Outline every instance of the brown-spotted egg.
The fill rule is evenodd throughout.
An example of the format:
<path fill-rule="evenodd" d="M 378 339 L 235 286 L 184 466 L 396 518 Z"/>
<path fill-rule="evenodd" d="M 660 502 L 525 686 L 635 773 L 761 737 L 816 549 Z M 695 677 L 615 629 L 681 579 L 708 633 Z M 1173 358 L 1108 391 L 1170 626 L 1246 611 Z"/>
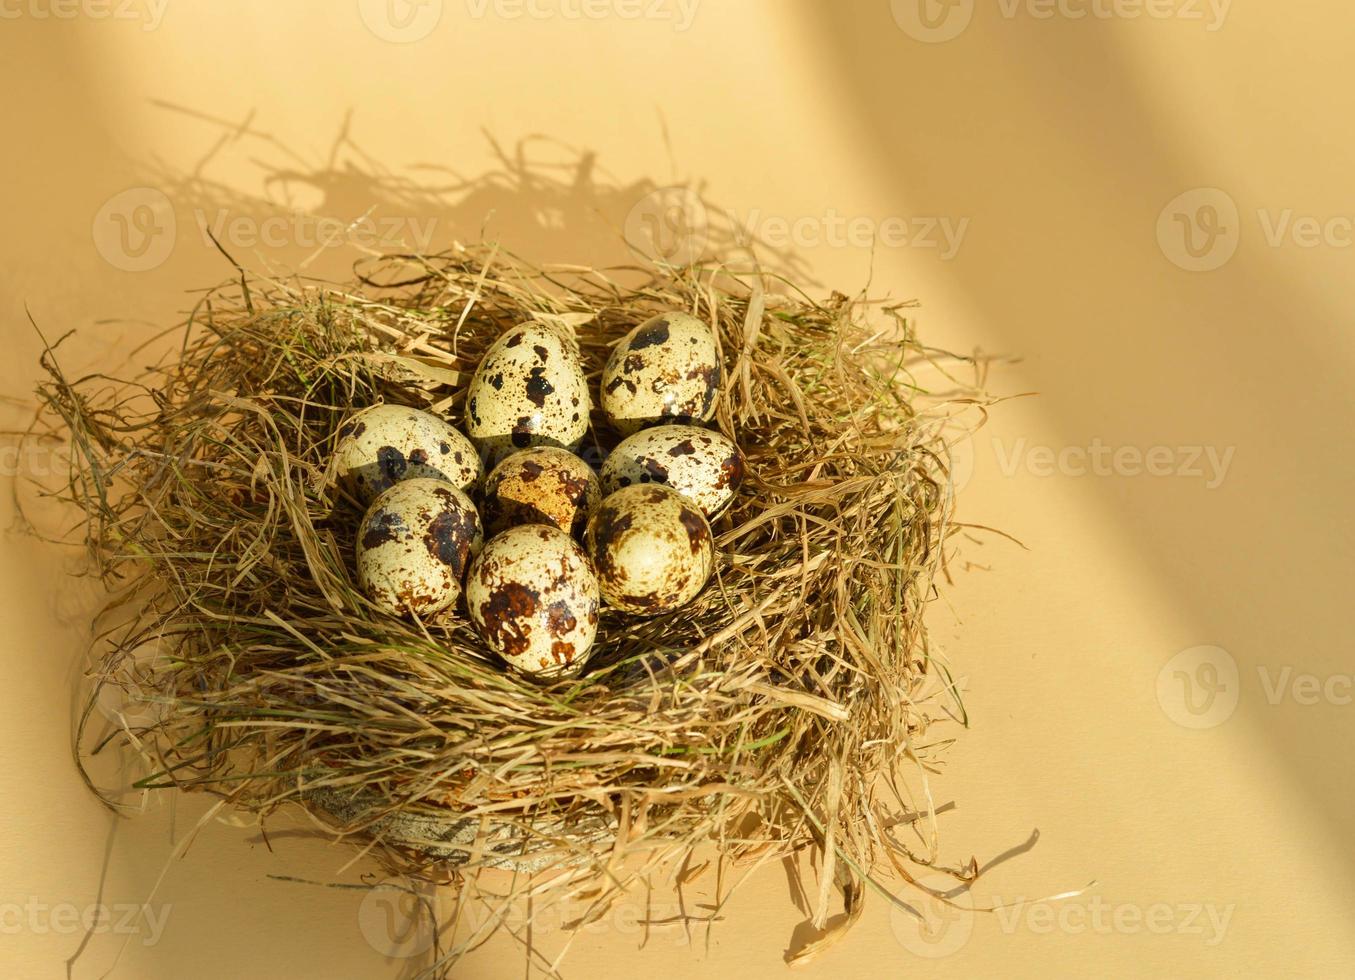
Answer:
<path fill-rule="evenodd" d="M 543 524 L 515 526 L 490 539 L 471 566 L 466 585 L 467 611 L 482 640 L 511 665 L 527 673 L 543 676 L 571 674 L 581 668 L 595 637 L 598 622 L 599 592 L 592 566 L 582 549 L 565 531 Z"/>
<path fill-rule="evenodd" d="M 340 428 L 333 459 L 335 478 L 360 502 L 368 504 L 379 494 L 403 479 L 430 478 L 443 480 L 462 490 L 468 490 L 479 480 L 482 471 L 478 453 L 466 437 L 441 418 L 424 411 L 397 405 L 383 404 L 364 409 L 349 418 Z"/>
<path fill-rule="evenodd" d="M 689 425 L 660 425 L 640 431 L 624 439 L 605 460 L 601 472 L 603 491 L 609 494 L 631 485 L 653 483 L 669 486 L 696 504 L 708 519 L 716 516 L 730 503 L 745 471 L 744 459 L 737 446 L 720 432 Z"/>
<path fill-rule="evenodd" d="M 710 528 L 699 508 L 674 490 L 656 483 L 628 486 L 604 498 L 585 530 L 585 547 L 594 564 L 601 596 L 612 606 L 638 615 L 654 615 L 676 609 L 698 595 L 713 570 L 713 542 Z"/>
<path fill-rule="evenodd" d="M 625 436 L 649 425 L 664 422 L 708 422 L 714 415 L 721 382 L 721 369 L 714 335 L 704 322 L 685 312 L 669 312 L 652 317 L 631 330 L 613 350 L 604 368 L 601 381 L 601 404 L 608 419 Z"/>
<path fill-rule="evenodd" d="M 514 453 L 498 464 L 485 481 L 482 500 L 482 517 L 488 534 L 492 536 L 510 527 L 523 524 L 549 524 L 577 537 L 582 533 L 588 516 L 601 500 L 601 491 L 598 477 L 586 462 L 567 450 L 553 447 L 536 447 Z"/>
<path fill-rule="evenodd" d="M 459 596 L 468 566 L 483 542 L 480 522 L 473 503 L 465 493 L 440 479 L 415 478 L 400 481 L 374 499 L 359 527 L 356 548 L 357 577 L 362 590 L 378 605 L 396 614 L 413 613 L 425 617 L 452 607 Z"/>
<path fill-rule="evenodd" d="M 465 410 L 467 435 L 492 464 L 514 451 L 541 444 L 572 449 L 580 443 L 589 425 L 590 401 L 587 384 L 577 353 L 558 332 L 541 324 L 528 322 L 511 328 L 493 343 L 483 357 L 468 386 Z"/>

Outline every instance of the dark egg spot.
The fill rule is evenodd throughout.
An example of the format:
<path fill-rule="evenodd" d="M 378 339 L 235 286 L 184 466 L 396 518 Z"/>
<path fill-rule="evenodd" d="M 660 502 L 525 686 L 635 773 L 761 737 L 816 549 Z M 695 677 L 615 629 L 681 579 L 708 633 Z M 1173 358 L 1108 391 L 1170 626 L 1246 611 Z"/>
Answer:
<path fill-rule="evenodd" d="M 429 553 L 451 569 L 458 581 L 465 571 L 472 542 L 478 531 L 478 517 L 454 503 L 440 512 L 430 523 L 423 540 Z"/>
<path fill-rule="evenodd" d="M 350 437 L 357 438 L 361 436 L 365 431 L 367 427 L 366 422 L 359 420 L 348 422 L 341 427 L 338 434 L 341 439 Z"/>
<path fill-rule="evenodd" d="M 554 388 L 545 377 L 545 367 L 538 366 L 532 368 L 526 382 L 526 390 L 528 399 L 534 404 L 540 407 L 544 406 L 547 396 L 554 392 Z"/>
<path fill-rule="evenodd" d="M 606 393 L 613 394 L 623 386 L 627 388 L 632 395 L 637 392 L 637 386 L 633 382 L 621 375 L 617 375 L 606 385 Z"/>
<path fill-rule="evenodd" d="M 489 384 L 497 390 L 502 390 L 504 379 L 502 371 L 497 371 L 487 379 Z"/>
<path fill-rule="evenodd" d="M 403 521 L 398 515 L 388 511 L 382 510 L 372 515 L 368 521 L 367 526 L 362 538 L 362 545 L 364 549 L 372 549 L 382 544 L 398 540 L 401 535 L 407 530 Z"/>
<path fill-rule="evenodd" d="M 698 513 L 684 506 L 679 513 L 679 519 L 686 528 L 690 547 L 693 554 L 699 553 L 710 536 L 707 524 Z"/>
<path fill-rule="evenodd" d="M 540 463 L 535 460 L 528 459 L 521 462 L 521 477 L 524 482 L 533 482 L 539 478 L 544 471 Z"/>
<path fill-rule="evenodd" d="M 547 606 L 547 628 L 551 636 L 558 637 L 566 635 L 577 627 L 577 620 L 568 604 L 562 600 L 558 600 Z"/>
<path fill-rule="evenodd" d="M 493 589 L 480 607 L 480 615 L 491 643 L 509 655 L 522 654 L 528 647 L 528 636 L 524 628 L 535 616 L 539 603 L 538 592 L 523 584 L 514 582 L 506 582 Z"/>
<path fill-rule="evenodd" d="M 553 657 L 557 665 L 566 666 L 571 665 L 575 650 L 573 643 L 559 640 L 555 640 L 552 644 L 551 651 Z"/>
<path fill-rule="evenodd" d="M 504 343 L 504 348 L 512 348 L 520 345 L 523 339 L 523 332 L 520 330 L 510 335 Z"/>
<path fill-rule="evenodd" d="M 744 462 L 741 454 L 735 452 L 721 462 L 720 475 L 717 481 L 717 489 L 731 488 L 736 489 L 742 481 L 745 471 Z"/>
<path fill-rule="evenodd" d="M 615 509 L 604 504 L 597 512 L 590 526 L 590 534 L 593 556 L 599 574 L 605 577 L 615 576 L 617 570 L 611 558 L 614 550 L 613 545 L 620 536 L 630 530 L 634 522 L 633 516 L 628 514 L 618 514 Z"/>
<path fill-rule="evenodd" d="M 388 486 L 400 480 L 407 471 L 407 462 L 402 452 L 393 446 L 381 446 L 377 452 L 378 470 L 383 480 L 383 485 Z"/>
<path fill-rule="evenodd" d="M 528 447 L 531 443 L 534 430 L 533 419 L 529 416 L 519 418 L 511 433 L 511 442 L 514 447 L 520 449 Z"/>
<path fill-rule="evenodd" d="M 686 455 L 690 455 L 695 452 L 695 448 L 691 439 L 687 439 L 670 447 L 667 454 L 672 457 L 680 457 Z"/>
<path fill-rule="evenodd" d="M 631 350 L 636 350 L 662 344 L 668 341 L 670 334 L 668 321 L 664 318 L 660 318 L 639 329 L 628 345 Z"/>
<path fill-rule="evenodd" d="M 642 461 L 646 476 L 642 476 L 642 480 L 648 479 L 658 483 L 667 483 L 669 474 L 667 469 L 655 460 L 651 458 L 646 458 Z"/>
<path fill-rule="evenodd" d="M 539 345 L 534 345 L 533 350 L 537 358 L 542 361 L 546 361 L 549 356 L 549 352 L 546 347 Z"/>
<path fill-rule="evenodd" d="M 428 455 L 426 451 L 420 447 L 411 452 L 408 458 L 410 463 L 420 466 L 426 465 L 428 461 Z"/>
<path fill-rule="evenodd" d="M 645 363 L 645 358 L 639 354 L 631 353 L 626 356 L 622 365 L 622 371 L 627 374 L 637 372 L 643 370 Z"/>
<path fill-rule="evenodd" d="M 446 442 L 444 441 L 439 443 L 440 452 L 444 455 L 448 454 L 451 450 L 451 446 Z M 458 462 L 460 461 L 458 453 Z"/>

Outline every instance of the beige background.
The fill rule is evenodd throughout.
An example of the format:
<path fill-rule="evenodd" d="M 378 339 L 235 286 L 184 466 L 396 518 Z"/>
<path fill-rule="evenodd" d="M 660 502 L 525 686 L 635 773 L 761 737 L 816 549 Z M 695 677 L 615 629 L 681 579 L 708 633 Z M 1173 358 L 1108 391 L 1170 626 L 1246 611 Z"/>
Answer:
<path fill-rule="evenodd" d="M 1341 0 L 1148 3 L 1100 1 L 957 3 L 928 43 L 912 2 L 696 2 L 689 24 L 676 2 L 614 3 L 540 0 L 519 17 L 513 3 L 191 2 L 13 0 L 0 6 L 0 79 L 4 84 L 0 257 L 5 429 L 22 425 L 41 349 L 28 315 L 50 336 L 75 328 L 71 363 L 121 362 L 152 324 L 170 323 L 199 287 L 229 272 L 196 225 L 240 218 L 229 243 L 242 260 L 294 267 L 312 251 L 304 220 L 255 247 L 249 237 L 289 207 L 351 220 L 371 206 L 411 234 L 433 217 L 433 245 L 487 231 L 537 258 L 599 262 L 618 257 L 625 215 L 650 187 L 692 178 L 743 219 L 802 220 L 797 249 L 822 284 L 922 299 L 919 321 L 933 343 L 1020 357 L 993 372 L 994 391 L 1041 395 L 1004 404 L 976 440 L 963 514 L 1019 536 L 1029 551 L 987 535 L 965 543 L 956 585 L 934 609 L 935 632 L 966 682 L 973 729 L 958 741 L 936 794 L 959 805 L 941 821 L 946 858 L 986 860 L 1040 832 L 1037 847 L 982 879 L 976 902 L 1013 902 L 1098 883 L 1079 899 L 936 925 L 931 947 L 875 900 L 852 936 L 807 976 L 1150 974 L 1349 973 L 1355 964 L 1351 918 L 1352 658 L 1345 614 L 1351 575 L 1352 260 L 1351 5 Z M 69 719 L 95 589 L 68 577 L 68 555 L 13 533 L 2 545 L 4 820 L 0 825 L 0 974 L 55 977 L 83 940 L 68 916 L 148 900 L 165 927 L 93 934 L 75 977 L 388 976 L 407 968 L 364 938 L 360 891 L 279 882 L 268 874 L 353 883 L 369 869 L 340 849 L 211 820 L 180 859 L 171 856 L 204 811 L 201 802 L 151 798 L 137 819 L 114 822 L 83 789 L 70 762 Z M 656 927 L 643 949 L 632 919 L 618 918 L 574 940 L 566 975 L 774 976 L 801 921 L 780 869 L 766 868 L 737 895 L 707 943 Z M 965 232 L 950 260 L 925 243 L 864 250 L 833 237 L 832 218 L 944 218 Z M 138 258 L 121 249 L 116 220 L 142 216 L 138 186 L 166 194 L 176 230 Z M 594 166 L 557 172 L 562 183 L 514 180 L 485 134 L 506 149 L 534 133 L 533 159 Z M 466 961 L 461 977 L 523 977 L 522 956 L 501 937 Z M 27 476 L 48 464 L 4 439 L 6 474 Z M 1067 448 L 1121 449 L 1109 473 L 1089 472 Z M 308 269 L 341 273 L 357 250 L 324 248 Z M 1193 222 L 1199 263 L 1221 267 L 1191 273 L 1180 220 Z M 1229 460 L 1219 480 L 1194 474 L 1194 454 Z M 1156 448 L 1157 471 L 1145 473 L 1129 452 Z M 387 11 L 412 17 L 402 43 Z"/>

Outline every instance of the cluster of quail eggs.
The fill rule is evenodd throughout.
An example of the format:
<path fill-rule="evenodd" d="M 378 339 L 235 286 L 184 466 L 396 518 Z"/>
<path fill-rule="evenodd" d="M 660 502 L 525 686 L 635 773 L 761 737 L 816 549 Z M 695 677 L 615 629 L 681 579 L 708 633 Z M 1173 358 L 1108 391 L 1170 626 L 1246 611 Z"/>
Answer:
<path fill-rule="evenodd" d="M 505 331 L 486 352 L 466 389 L 464 434 L 438 415 L 389 403 L 367 408 L 350 417 L 338 432 L 333 471 L 345 489 L 367 508 L 356 535 L 356 572 L 359 585 L 374 604 L 394 614 L 427 618 L 453 610 L 464 595 L 466 615 L 485 645 L 524 673 L 545 676 L 572 674 L 582 667 L 596 636 L 601 602 L 640 617 L 671 612 L 696 597 L 710 577 L 715 559 L 710 521 L 728 506 L 744 474 L 744 459 L 732 441 L 707 426 L 714 416 L 722 379 L 718 351 L 711 328 L 692 315 L 672 311 L 652 317 L 631 330 L 613 350 L 601 375 L 601 409 L 623 439 L 607 456 L 598 473 L 576 453 L 588 430 L 592 400 L 575 341 L 547 325 L 531 321 Z"/>

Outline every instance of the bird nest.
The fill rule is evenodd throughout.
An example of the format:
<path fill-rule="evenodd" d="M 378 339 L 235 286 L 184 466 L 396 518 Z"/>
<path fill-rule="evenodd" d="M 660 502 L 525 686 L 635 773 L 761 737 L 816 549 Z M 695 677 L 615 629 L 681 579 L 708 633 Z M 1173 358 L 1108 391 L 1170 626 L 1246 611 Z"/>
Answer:
<path fill-rule="evenodd" d="M 138 787 L 208 792 L 262 818 L 287 805 L 301 806 L 326 833 L 360 843 L 394 870 L 438 881 L 501 865 L 532 873 L 534 900 L 573 889 L 599 911 L 655 867 L 710 847 L 735 864 L 811 851 L 822 884 L 812 918 L 823 927 L 834 885 L 854 921 L 868 887 L 885 894 L 914 861 L 935 862 L 926 779 L 947 736 L 928 730 L 935 720 L 964 720 L 951 680 L 929 643 L 922 613 L 942 583 L 954 498 L 944 423 L 950 408 L 975 390 L 952 376 L 975 369 L 973 362 L 922 347 L 902 308 L 834 294 L 819 303 L 772 275 L 721 267 L 611 271 L 535 267 L 486 246 L 369 260 L 344 288 L 241 276 L 200 299 L 168 356 L 137 378 L 67 377 L 55 347 L 46 352 L 45 430 L 69 441 L 72 466 L 59 495 L 82 510 L 88 551 L 113 597 L 98 631 L 94 684 L 127 693 L 116 734 L 150 765 Z M 382 401 L 421 407 L 461 424 L 466 383 L 485 349 L 508 327 L 533 319 L 573 334 L 594 388 L 611 347 L 640 320 L 669 309 L 688 310 L 714 327 L 726 378 L 714 424 L 743 451 L 749 475 L 715 526 L 715 574 L 688 606 L 647 619 L 603 608 L 594 653 L 580 677 L 539 681 L 506 669 L 459 614 L 428 623 L 381 613 L 356 588 L 353 557 L 360 512 L 326 478 L 338 429 L 353 410 Z M 596 408 L 583 456 L 597 462 L 619 438 Z M 80 718 L 86 757 L 97 695 Z M 901 826 L 925 839 L 919 853 L 898 839 Z"/>

